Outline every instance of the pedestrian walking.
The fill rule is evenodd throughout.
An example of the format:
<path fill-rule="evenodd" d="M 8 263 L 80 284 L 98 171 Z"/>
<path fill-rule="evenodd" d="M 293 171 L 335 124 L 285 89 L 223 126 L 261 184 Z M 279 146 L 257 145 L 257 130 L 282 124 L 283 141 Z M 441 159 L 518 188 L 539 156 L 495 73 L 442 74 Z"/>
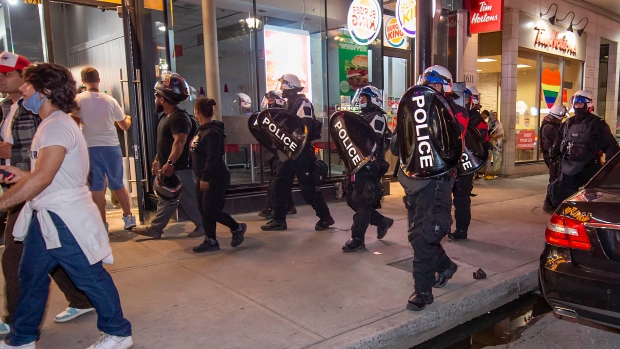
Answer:
<path fill-rule="evenodd" d="M 230 184 L 230 172 L 224 160 L 224 146 L 226 135 L 224 131 L 224 122 L 212 119 L 216 102 L 212 99 L 201 97 L 195 101 L 195 107 L 194 114 L 200 125 L 197 133 L 191 143 L 192 168 L 195 175 L 199 180 L 195 186 L 197 202 L 206 236 L 204 242 L 192 250 L 197 253 L 215 251 L 220 249 L 216 236 L 216 222 L 228 227 L 232 234 L 231 247 L 238 247 L 244 240 L 244 235 L 247 228 L 247 224 L 236 222 L 230 215 L 223 211 L 227 191 Z"/>

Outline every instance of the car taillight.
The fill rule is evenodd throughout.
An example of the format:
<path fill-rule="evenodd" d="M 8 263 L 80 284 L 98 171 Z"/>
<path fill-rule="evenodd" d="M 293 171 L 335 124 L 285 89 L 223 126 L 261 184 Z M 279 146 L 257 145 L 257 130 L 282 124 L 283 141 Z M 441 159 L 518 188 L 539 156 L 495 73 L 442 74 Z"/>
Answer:
<path fill-rule="evenodd" d="M 551 218 L 547 226 L 545 233 L 546 242 L 552 245 L 583 250 L 590 250 L 591 246 L 584 223 L 580 221 L 554 214 Z"/>

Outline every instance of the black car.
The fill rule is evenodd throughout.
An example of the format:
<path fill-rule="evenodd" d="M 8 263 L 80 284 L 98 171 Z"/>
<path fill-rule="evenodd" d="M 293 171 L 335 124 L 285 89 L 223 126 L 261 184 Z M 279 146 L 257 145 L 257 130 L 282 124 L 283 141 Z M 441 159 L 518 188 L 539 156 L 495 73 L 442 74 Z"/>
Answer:
<path fill-rule="evenodd" d="M 545 234 L 546 244 L 540 259 L 539 273 L 542 291 L 547 301 L 556 313 L 563 316 L 585 319 L 615 327 L 620 328 L 620 153 L 618 153 L 587 183 L 583 190 L 578 192 L 563 202 L 554 213 L 547 226 Z"/>

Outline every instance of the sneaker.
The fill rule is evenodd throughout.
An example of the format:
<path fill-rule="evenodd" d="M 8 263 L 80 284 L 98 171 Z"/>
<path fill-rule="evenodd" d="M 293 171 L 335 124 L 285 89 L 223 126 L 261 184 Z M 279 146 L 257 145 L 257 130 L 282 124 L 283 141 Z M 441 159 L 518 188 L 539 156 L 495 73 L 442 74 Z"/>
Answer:
<path fill-rule="evenodd" d="M 82 315 L 90 312 L 95 310 L 94 308 L 80 309 L 71 307 L 67 307 L 64 311 L 58 314 L 54 319 L 55 322 L 60 323 L 66 322 L 76 318 Z"/>
<path fill-rule="evenodd" d="M 135 227 L 136 227 L 136 217 L 132 214 L 128 214 L 130 215 L 124 216 L 122 218 L 124 222 L 124 229 L 126 230 L 130 230 Z"/>
<path fill-rule="evenodd" d="M 3 322 L 0 322 L 0 335 L 5 335 L 9 333 L 10 331 L 10 327 L 7 323 Z"/>
<path fill-rule="evenodd" d="M 278 220 L 272 219 L 266 224 L 261 226 L 261 230 L 266 231 L 273 231 L 286 230 L 287 228 L 287 224 L 285 220 Z"/>
<path fill-rule="evenodd" d="M 485 175 L 483 178 L 486 180 L 492 180 L 496 178 L 496 176 L 489 175 Z"/>
<path fill-rule="evenodd" d="M 242 244 L 244 240 L 244 235 L 247 229 L 247 224 L 243 223 L 239 223 L 239 227 L 234 231 L 231 231 L 232 235 L 231 244 L 232 247 L 236 247 Z"/>
<path fill-rule="evenodd" d="M 377 227 L 377 239 L 381 239 L 384 238 L 387 233 L 388 229 L 393 225 L 394 221 L 393 219 L 386 217 L 385 216 L 383 220 Z"/>
<path fill-rule="evenodd" d="M 143 226 L 139 227 L 134 227 L 131 232 L 141 235 L 154 238 L 155 239 L 160 239 L 163 234 L 163 231 L 159 232 L 149 226 Z"/>
<path fill-rule="evenodd" d="M 343 252 L 351 252 L 364 248 L 365 246 L 364 240 L 356 238 L 350 238 L 345 244 L 342 248 Z"/>
<path fill-rule="evenodd" d="M 132 347 L 133 343 L 132 336 L 123 337 L 121 336 L 116 336 L 104 333 L 103 332 L 99 339 L 92 345 L 86 349 L 127 349 Z"/>
<path fill-rule="evenodd" d="M 266 219 L 272 219 L 273 217 L 273 210 L 270 208 L 266 208 L 258 212 L 258 215 Z"/>
<path fill-rule="evenodd" d="M 36 341 L 34 341 L 30 343 L 19 346 L 12 346 L 7 344 L 3 341 L 0 341 L 0 349 L 36 349 Z"/>
<path fill-rule="evenodd" d="M 438 275 L 434 286 L 436 288 L 441 288 L 445 286 L 447 284 L 448 280 L 452 278 L 454 274 L 458 269 L 458 266 L 453 261 L 450 266 L 448 268 Z"/>
<path fill-rule="evenodd" d="M 215 239 L 207 238 L 205 241 L 198 246 L 194 247 L 193 250 L 195 253 L 210 252 L 216 251 L 220 250 L 219 242 Z"/>
<path fill-rule="evenodd" d="M 197 237 L 204 236 L 205 234 L 205 232 L 203 228 L 201 227 L 196 227 L 193 231 L 188 234 L 188 237 Z"/>
<path fill-rule="evenodd" d="M 326 218 L 327 219 L 322 219 L 317 222 L 315 226 L 315 231 L 320 231 L 328 229 L 331 225 L 335 224 L 335 222 L 331 215 Z"/>

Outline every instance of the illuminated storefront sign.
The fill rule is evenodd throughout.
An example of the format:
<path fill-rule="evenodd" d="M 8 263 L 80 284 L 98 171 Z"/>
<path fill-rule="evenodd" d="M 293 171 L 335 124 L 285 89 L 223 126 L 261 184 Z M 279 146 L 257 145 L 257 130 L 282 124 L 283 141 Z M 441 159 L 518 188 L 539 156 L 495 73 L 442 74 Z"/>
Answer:
<path fill-rule="evenodd" d="M 416 0 L 397 0 L 396 9 L 396 17 L 398 24 L 401 28 L 406 36 L 411 37 L 415 37 L 416 33 Z"/>
<path fill-rule="evenodd" d="M 522 13 L 520 16 L 519 39 L 519 46 L 538 51 L 580 60 L 585 61 L 585 52 L 586 34 L 579 36 L 561 27 L 552 25 L 547 20 L 539 18 L 531 17 Z"/>
<path fill-rule="evenodd" d="M 283 75 L 289 73 L 297 75 L 303 85 L 307 87 L 303 92 L 312 101 L 311 88 L 311 79 L 310 36 L 307 31 L 268 25 L 264 25 L 264 34 L 266 83 L 267 91 L 273 90 L 275 88 L 279 78 Z"/>
<path fill-rule="evenodd" d="M 470 5 L 470 30 L 471 34 L 491 32 L 502 30 L 503 8 L 503 0 L 471 0 Z"/>
<path fill-rule="evenodd" d="M 384 16 L 384 37 L 385 35 L 384 45 L 388 47 L 399 48 L 404 49 L 408 48 L 408 43 L 405 36 L 404 32 L 398 23 L 395 17 L 389 16 Z"/>
<path fill-rule="evenodd" d="M 367 45 L 376 39 L 381 28 L 381 9 L 377 0 L 353 0 L 349 8 L 347 19 L 347 27 L 354 42 L 360 45 Z"/>

